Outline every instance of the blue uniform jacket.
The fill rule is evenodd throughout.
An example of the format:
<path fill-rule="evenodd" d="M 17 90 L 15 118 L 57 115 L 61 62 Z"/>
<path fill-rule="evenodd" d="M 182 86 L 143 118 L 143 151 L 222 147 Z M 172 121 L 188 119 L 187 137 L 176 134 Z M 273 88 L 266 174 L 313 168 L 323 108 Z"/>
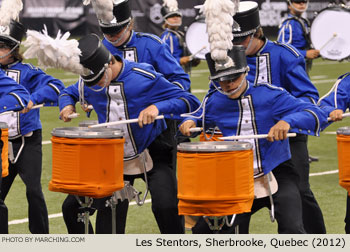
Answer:
<path fill-rule="evenodd" d="M 328 116 L 333 110 L 337 109 L 341 109 L 345 112 L 347 108 L 350 108 L 350 72 L 339 77 L 338 79 L 329 92 L 319 100 L 318 104 L 326 113 Z"/>
<path fill-rule="evenodd" d="M 289 14 L 287 18 L 283 20 L 280 26 L 277 40 L 278 42 L 290 44 L 297 48 L 304 57 L 306 57 L 306 50 L 310 48 L 309 34 L 310 26 L 309 21 L 301 17 L 297 17 L 293 15 Z"/>
<path fill-rule="evenodd" d="M 2 69 L 0 69 L 0 113 L 2 113 L 8 111 L 18 111 L 24 109 L 27 105 L 30 99 L 30 95 L 29 94 L 23 87 L 19 85 L 12 79 L 8 77 Z"/>
<path fill-rule="evenodd" d="M 30 94 L 30 99 L 33 103 L 35 105 L 44 103 L 47 106 L 57 106 L 59 92 L 64 89 L 63 83 L 59 80 L 47 74 L 40 69 L 30 64 L 24 63 L 17 61 L 7 66 L 5 70 L 7 75 L 26 89 Z M 24 114 L 19 114 L 19 118 L 15 119 L 14 117 L 8 116 L 6 120 L 9 124 L 9 133 L 10 137 L 14 137 L 27 134 L 32 131 L 42 128 L 40 118 L 40 109 L 34 109 Z"/>
<path fill-rule="evenodd" d="M 290 124 L 291 128 L 290 132 L 293 132 L 312 135 L 319 135 L 321 125 L 327 122 L 326 114 L 317 106 L 311 103 L 303 101 L 294 97 L 282 88 L 277 87 L 267 84 L 260 84 L 254 85 L 248 84 L 247 88 L 240 98 L 236 99 L 231 99 L 217 91 L 210 91 L 207 96 L 208 100 L 205 109 L 205 129 L 218 127 L 224 136 L 260 134 L 267 134 L 272 126 L 274 126 L 279 120 L 283 120 Z M 256 177 L 266 174 L 283 162 L 291 158 L 288 140 L 270 142 L 265 139 L 249 140 L 252 144 L 254 149 L 254 168 Z M 201 124 L 201 119 L 186 118 L 186 120 L 195 120 L 197 124 Z M 202 111 L 198 111 L 199 116 Z"/>
<path fill-rule="evenodd" d="M 144 63 L 147 63 L 153 66 L 156 71 L 163 74 L 166 79 L 182 88 L 183 89 L 188 91 L 190 88 L 190 82 L 189 75 L 185 73 L 183 69 L 178 62 L 172 55 L 167 44 L 163 42 L 160 38 L 152 34 L 136 32 L 132 31 L 132 33 L 128 41 L 123 45 L 119 47 L 115 47 L 105 39 L 103 39 L 103 43 L 107 48 L 113 55 L 117 55 L 129 61 Z"/>
<path fill-rule="evenodd" d="M 151 65 L 142 63 L 136 63 L 123 60 L 123 67 L 118 77 L 106 88 L 99 92 L 95 92 L 90 88 L 85 87 L 84 92 L 85 100 L 93 106 L 98 116 L 99 123 L 138 118 L 140 112 L 144 109 L 153 104 L 158 108 L 160 114 L 164 114 L 165 118 L 182 119 L 179 115 L 196 109 L 199 105 L 199 100 L 193 95 L 172 84 L 164 78 L 162 74 L 157 73 Z M 124 133 L 124 137 L 126 140 L 124 151 L 125 159 L 131 159 L 148 147 L 162 131 L 166 129 L 166 125 L 164 120 L 156 120 L 155 123 L 140 128 L 137 123 L 120 125 L 114 127 L 121 129 Z M 79 97 L 78 82 L 63 91 L 59 99 L 60 110 L 68 105 L 73 105 L 78 101 Z"/>
<path fill-rule="evenodd" d="M 259 83 L 270 83 L 278 87 L 282 87 L 295 97 L 314 103 L 318 101 L 319 96 L 316 87 L 311 82 L 305 70 L 305 60 L 293 46 L 270 41 L 267 38 L 264 46 L 253 56 L 247 56 L 247 62 L 250 68 L 247 79 L 252 83 L 256 84 Z"/>
<path fill-rule="evenodd" d="M 167 28 L 163 33 L 162 32 L 161 38 L 169 47 L 172 54 L 180 64 L 180 58 L 184 56 L 183 49 L 182 45 L 181 47 L 179 36 L 181 36 L 182 35 L 177 32 Z"/>

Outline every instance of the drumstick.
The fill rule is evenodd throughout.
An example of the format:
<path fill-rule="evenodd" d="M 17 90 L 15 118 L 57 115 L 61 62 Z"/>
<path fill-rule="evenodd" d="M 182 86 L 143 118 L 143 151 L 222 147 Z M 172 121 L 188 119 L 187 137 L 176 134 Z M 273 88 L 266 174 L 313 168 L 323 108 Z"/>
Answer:
<path fill-rule="evenodd" d="M 194 56 L 201 52 L 202 50 L 206 49 L 207 46 L 203 46 L 203 47 L 193 54 L 189 56 L 191 61 L 192 59 L 193 61 Z"/>
<path fill-rule="evenodd" d="M 5 115 L 19 112 L 21 111 L 7 111 L 5 112 L 0 114 L 1 115 Z M 30 109 L 36 109 L 40 108 L 44 106 L 44 104 L 39 104 L 34 106 Z"/>
<path fill-rule="evenodd" d="M 193 127 L 195 128 L 190 128 L 189 132 L 190 131 L 192 133 L 196 132 L 200 132 L 204 129 L 200 127 Z"/>
<path fill-rule="evenodd" d="M 223 137 L 219 137 L 220 140 L 231 140 L 248 139 L 256 139 L 267 138 L 268 134 L 259 134 L 257 135 L 245 135 L 233 136 Z M 287 137 L 295 137 L 296 135 L 296 133 L 287 133 Z"/>
<path fill-rule="evenodd" d="M 346 113 L 342 114 L 342 116 L 343 118 L 348 117 L 350 117 L 350 113 Z M 330 116 L 329 118 L 328 116 L 327 120 L 330 121 L 332 121 Z"/>
<path fill-rule="evenodd" d="M 110 126 L 123 124 L 136 123 L 138 122 L 138 119 L 128 119 L 130 120 L 125 120 L 110 122 L 98 124 L 87 126 L 90 128 L 96 128 Z M 164 115 L 160 115 L 155 118 L 156 120 L 160 119 L 164 119 Z"/>
<path fill-rule="evenodd" d="M 73 113 L 69 115 L 68 114 L 68 118 L 73 119 L 78 117 L 81 115 L 78 113 Z"/>
<path fill-rule="evenodd" d="M 331 41 L 337 36 L 337 33 L 333 33 L 333 36 L 319 49 L 320 51 Z"/>

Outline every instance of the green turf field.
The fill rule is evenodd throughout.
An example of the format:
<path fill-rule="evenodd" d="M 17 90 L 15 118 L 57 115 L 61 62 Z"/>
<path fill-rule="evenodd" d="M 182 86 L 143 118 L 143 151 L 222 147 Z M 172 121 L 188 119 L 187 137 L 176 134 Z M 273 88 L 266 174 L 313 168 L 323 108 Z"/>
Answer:
<path fill-rule="evenodd" d="M 322 133 L 320 137 L 309 137 L 309 152 L 314 156 L 319 157 L 320 161 L 311 164 L 311 173 L 316 173 L 317 176 L 310 177 L 311 186 L 316 197 L 323 211 L 328 233 L 339 234 L 344 233 L 344 223 L 346 196 L 346 191 L 338 185 L 338 173 L 326 175 L 317 175 L 317 173 L 331 171 L 337 170 L 337 160 L 336 139 L 335 135 Z M 51 175 L 51 145 L 46 143 L 43 147 L 43 165 L 42 184 L 47 204 L 49 215 L 54 215 L 50 220 L 50 233 L 57 234 L 67 233 L 61 214 L 61 205 L 66 195 L 61 193 L 52 192 L 48 190 L 48 185 Z M 17 177 L 5 202 L 9 210 L 9 222 L 10 220 L 9 233 L 29 234 L 27 218 L 27 203 L 25 195 L 25 188 L 21 180 Z M 332 62 L 319 59 L 314 61 L 313 68 L 311 72 L 311 79 L 316 86 L 321 97 L 330 89 L 338 76 L 350 70 L 350 62 Z M 159 231 L 148 203 L 141 207 L 133 205 L 129 209 L 126 233 L 159 233 Z M 50 133 L 53 128 L 67 126 L 77 126 L 80 121 L 87 119 L 79 109 L 81 117 L 69 123 L 64 123 L 58 119 L 58 108 L 43 108 L 41 111 L 41 118 L 43 126 L 43 141 L 49 141 L 51 136 Z M 208 85 L 208 72 L 205 61 L 203 61 L 198 67 L 194 68 L 191 75 L 192 85 L 192 91 L 200 100 L 205 95 Z M 251 223 L 251 233 L 277 233 L 277 224 L 269 222 L 269 217 L 267 209 L 263 209 L 253 216 Z M 53 70 L 46 71 L 64 82 L 66 86 L 74 83 L 77 77 L 69 73 Z M 350 118 L 335 124 L 329 127 L 326 131 L 334 131 L 340 126 L 350 125 Z M 141 181 L 137 186 L 142 191 L 144 185 Z M 91 118 L 96 120 L 96 116 L 93 112 Z"/>

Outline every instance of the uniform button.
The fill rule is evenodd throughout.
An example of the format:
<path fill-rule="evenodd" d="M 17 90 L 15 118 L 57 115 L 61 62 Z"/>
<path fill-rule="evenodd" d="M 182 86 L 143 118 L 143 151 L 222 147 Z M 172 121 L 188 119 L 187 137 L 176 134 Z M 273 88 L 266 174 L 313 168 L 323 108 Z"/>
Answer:
<path fill-rule="evenodd" d="M 248 120 L 245 120 L 246 123 L 248 123 Z"/>
<path fill-rule="evenodd" d="M 299 132 L 302 132 L 302 129 L 299 129 Z"/>
<path fill-rule="evenodd" d="M 119 117 L 119 120 L 123 120 L 123 118 L 121 117 Z"/>
<path fill-rule="evenodd" d="M 309 130 L 306 132 L 310 133 L 312 131 Z"/>
<path fill-rule="evenodd" d="M 117 105 L 119 106 L 120 104 L 118 101 Z"/>
<path fill-rule="evenodd" d="M 117 89 L 114 89 L 115 94 L 117 91 Z"/>
<path fill-rule="evenodd" d="M 7 107 L 5 106 L 2 108 L 7 109 Z"/>

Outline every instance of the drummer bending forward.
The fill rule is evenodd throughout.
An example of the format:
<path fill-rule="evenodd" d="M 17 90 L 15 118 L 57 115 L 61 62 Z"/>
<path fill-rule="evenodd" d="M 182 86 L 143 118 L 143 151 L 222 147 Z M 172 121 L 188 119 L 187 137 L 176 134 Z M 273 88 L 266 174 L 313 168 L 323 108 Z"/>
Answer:
<path fill-rule="evenodd" d="M 254 177 L 258 178 L 271 171 L 276 178 L 278 185 L 278 190 L 273 196 L 275 207 L 275 216 L 278 222 L 278 233 L 305 233 L 302 220 L 301 201 L 298 186 L 298 177 L 293 168 L 287 135 L 288 130 L 300 133 L 318 135 L 321 127 L 327 120 L 325 113 L 316 106 L 310 103 L 306 103 L 292 96 L 282 88 L 267 84 L 252 85 L 245 79 L 248 69 L 245 54 L 245 48 L 241 46 L 234 46 L 227 55 L 233 60 L 233 66 L 227 67 L 222 67 L 222 70 L 216 70 L 217 63 L 213 61 L 210 54 L 206 55 L 207 61 L 210 71 L 210 80 L 219 82 L 221 88 L 209 91 L 204 102 L 205 120 L 203 128 L 219 127 L 224 136 L 239 135 L 245 135 L 268 134 L 268 139 L 251 140 L 254 152 Z M 253 213 L 264 207 L 270 207 L 269 196 L 254 200 L 251 212 L 237 216 L 235 221 L 236 225 L 241 221 L 248 221 Z M 190 129 L 201 123 L 201 119 L 187 118 L 179 128 L 184 135 L 190 136 Z M 193 229 L 193 233 L 199 230 L 204 233 L 210 232 L 202 218 Z"/>
<path fill-rule="evenodd" d="M 132 183 L 136 176 L 143 176 L 143 165 L 142 160 L 137 160 L 143 155 L 151 161 L 146 164 L 151 196 L 162 194 L 170 190 L 164 190 L 170 185 L 158 182 L 165 176 L 169 176 L 165 169 L 153 177 L 151 159 L 146 149 L 166 128 L 165 120 L 155 120 L 155 117 L 162 114 L 167 118 L 181 119 L 179 115 L 196 109 L 200 103 L 195 96 L 166 80 L 163 75 L 155 72 L 151 65 L 126 61 L 117 56 L 113 57 L 95 35 L 89 35 L 79 40 L 79 47 L 83 53 L 80 59 L 81 64 L 95 73 L 88 76 L 80 76 L 84 84 L 84 99 L 87 103 L 92 105 L 98 116 L 99 123 L 110 122 L 134 118 L 138 118 L 138 124 L 124 124 L 115 126 L 123 131 L 125 140 L 124 149 L 124 174 L 135 174 L 124 178 Z M 59 99 L 61 118 L 66 122 L 71 120 L 67 117 L 75 111 L 74 105 L 79 99 L 79 81 L 65 89 Z M 168 199 L 161 203 L 163 210 L 169 213 L 175 212 L 173 216 L 177 216 L 177 198 L 163 196 Z M 97 220 L 96 233 L 111 230 L 111 219 Z M 74 220 L 74 224 L 83 225 L 76 222 L 76 216 L 68 211 L 64 211 Z M 69 233 L 74 232 L 71 228 L 67 225 Z M 66 224 L 72 225 L 72 220 L 67 222 L 65 217 Z M 176 223 L 175 218 L 168 223 Z M 163 187 L 154 186 L 154 183 Z"/>
<path fill-rule="evenodd" d="M 337 81 L 329 92 L 323 97 L 319 100 L 318 104 L 327 114 L 331 119 L 331 121 L 338 121 L 342 120 L 342 116 L 345 111 L 349 108 L 350 110 L 350 73 L 347 73 L 339 77 Z M 350 235 L 350 191 L 347 197 L 347 202 L 345 222 L 346 223 L 345 228 L 346 233 Z"/>

